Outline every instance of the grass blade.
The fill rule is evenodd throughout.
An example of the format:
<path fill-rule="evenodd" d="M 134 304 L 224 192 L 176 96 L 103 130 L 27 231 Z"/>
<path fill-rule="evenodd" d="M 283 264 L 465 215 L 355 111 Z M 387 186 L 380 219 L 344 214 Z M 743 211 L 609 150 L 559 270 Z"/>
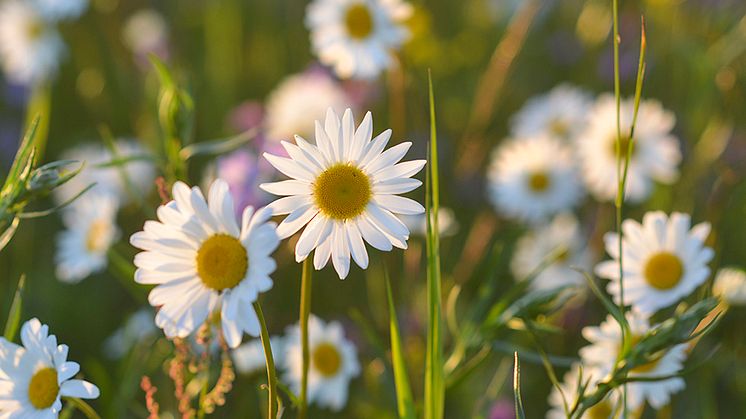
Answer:
<path fill-rule="evenodd" d="M 16 290 L 9 312 L 4 331 L 4 338 L 9 341 L 12 341 L 17 332 L 20 325 L 22 306 L 22 295 L 25 285 L 25 275 L 21 275 Z"/>
<path fill-rule="evenodd" d="M 300 396 L 300 401 L 298 415 L 298 419 L 303 419 L 307 416 L 308 397 L 307 393 L 308 383 L 308 374 L 310 363 L 310 356 L 308 332 L 308 321 L 310 314 L 311 298 L 312 268 L 312 258 L 310 254 L 303 262 L 302 267 L 301 290 L 300 315 L 300 326 L 302 353 L 302 370 Z"/>
<path fill-rule="evenodd" d="M 407 372 L 406 365 L 402 348 L 401 339 L 396 312 L 394 305 L 391 287 L 387 269 L 384 266 L 384 276 L 387 294 L 389 314 L 389 319 L 392 363 L 394 374 L 399 417 L 403 419 L 415 419 L 415 408 Z"/>
<path fill-rule="evenodd" d="M 439 192 L 437 137 L 434 98 L 431 73 L 428 73 L 429 101 L 431 125 L 430 154 L 428 163 L 429 169 L 426 174 L 426 202 L 427 234 L 427 295 L 428 317 L 425 382 L 425 419 L 442 419 L 444 409 L 444 371 L 442 339 L 441 280 L 438 226 Z"/>
<path fill-rule="evenodd" d="M 518 356 L 517 352 L 514 352 L 514 363 L 513 386 L 514 396 L 515 414 L 517 419 L 525 419 L 525 414 L 522 402 L 520 388 L 520 368 Z"/>

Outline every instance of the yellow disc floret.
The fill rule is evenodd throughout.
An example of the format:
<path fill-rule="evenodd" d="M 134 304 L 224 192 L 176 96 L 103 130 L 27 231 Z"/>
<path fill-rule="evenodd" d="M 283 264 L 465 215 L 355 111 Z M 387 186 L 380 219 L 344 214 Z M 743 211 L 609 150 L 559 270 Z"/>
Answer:
<path fill-rule="evenodd" d="M 58 375 L 56 369 L 51 367 L 47 367 L 39 370 L 33 375 L 30 381 L 28 389 L 28 395 L 30 403 L 37 409 L 46 409 L 52 406 L 56 400 L 59 393 Z"/>
<path fill-rule="evenodd" d="M 337 164 L 327 169 L 318 176 L 313 187 L 313 193 L 316 204 L 324 215 L 337 220 L 344 220 L 353 218 L 363 213 L 372 196 L 372 189 L 369 177 L 360 169 L 348 164 Z"/>
<path fill-rule="evenodd" d="M 227 234 L 215 234 L 203 242 L 197 253 L 196 261 L 198 275 L 206 287 L 219 291 L 232 288 L 239 284 L 245 277 L 248 267 L 248 258 L 246 250 L 238 239 Z"/>
<path fill-rule="evenodd" d="M 679 284 L 684 272 L 684 268 L 680 258 L 676 255 L 672 253 L 664 251 L 655 254 L 648 259 L 644 267 L 644 278 L 649 285 L 660 290 L 668 290 Z"/>
<path fill-rule="evenodd" d="M 325 377 L 331 377 L 336 375 L 341 366 L 341 357 L 339 352 L 335 346 L 329 343 L 321 343 L 314 348 L 312 355 L 312 363 L 315 370 Z"/>
<path fill-rule="evenodd" d="M 528 185 L 532 192 L 540 193 L 545 192 L 550 186 L 550 179 L 547 173 L 538 171 L 529 175 L 528 181 Z"/>
<path fill-rule="evenodd" d="M 365 39 L 373 32 L 373 18 L 369 9 L 364 3 L 358 3 L 348 8 L 345 15 L 345 25 L 349 36 L 355 39 Z"/>

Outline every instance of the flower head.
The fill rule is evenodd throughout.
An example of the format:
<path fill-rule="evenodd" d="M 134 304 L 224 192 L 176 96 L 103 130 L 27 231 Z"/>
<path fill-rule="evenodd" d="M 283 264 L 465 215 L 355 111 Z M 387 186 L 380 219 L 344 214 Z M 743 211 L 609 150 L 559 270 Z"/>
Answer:
<path fill-rule="evenodd" d="M 268 222 L 271 212 L 264 208 L 255 213 L 252 207 L 245 208 L 240 226 L 234 214 L 233 200 L 224 181 L 216 180 L 211 187 L 207 201 L 198 187 L 190 188 L 182 182 L 175 183 L 173 189 L 174 200 L 157 208 L 158 221 L 146 221 L 143 231 L 134 234 L 130 240 L 132 245 L 144 251 L 136 255 L 134 262 L 137 267 L 135 279 L 138 283 L 159 285 L 150 292 L 149 303 L 160 308 L 155 320 L 168 337 L 185 337 L 191 334 L 205 322 L 211 314 L 219 311 L 223 334 L 230 347 L 238 347 L 244 332 L 258 337 L 260 325 L 252 306 L 259 293 L 269 290 L 274 284 L 269 276 L 277 266 L 271 255 L 279 243 L 274 223 Z"/>
<path fill-rule="evenodd" d="M 513 135 L 519 138 L 527 138 L 544 135 L 554 137 L 564 141 L 574 141 L 585 128 L 586 118 L 591 102 L 590 96 L 587 92 L 571 85 L 561 84 L 545 94 L 528 100 L 521 110 L 511 118 L 511 130 Z"/>
<path fill-rule="evenodd" d="M 265 153 L 267 160 L 280 171 L 293 179 L 261 185 L 262 189 L 276 195 L 285 196 L 268 205 L 276 215 L 290 214 L 278 225 L 278 233 L 281 238 L 289 237 L 305 226 L 295 248 L 296 261 L 303 261 L 315 248 L 314 265 L 317 270 L 324 267 L 330 258 L 340 278 L 345 278 L 349 271 L 350 255 L 361 268 L 367 268 L 368 258 L 365 242 L 380 250 L 389 251 L 394 246 L 405 250 L 410 231 L 394 214 L 419 214 L 425 210 L 418 202 L 396 195 L 411 191 L 420 186 L 421 181 L 409 178 L 420 171 L 425 163 L 424 159 L 399 163 L 411 146 L 411 142 L 403 142 L 383 152 L 391 134 L 389 129 L 372 139 L 372 115 L 368 112 L 360 125 L 356 130 L 351 109 L 346 111 L 341 121 L 334 111 L 329 108 L 324 125 L 316 121 L 316 146 L 299 136 L 295 136 L 296 144 L 281 142 L 291 158 L 285 158 Z"/>
<path fill-rule="evenodd" d="M 584 394 L 586 395 L 593 391 L 603 377 L 601 371 L 591 366 L 582 365 L 576 361 L 565 375 L 563 381 L 560 385 L 562 392 L 553 386 L 549 398 L 550 410 L 547 412 L 546 419 L 566 419 L 564 400 L 567 401 L 569 410 L 573 408 L 572 404 L 578 399 L 578 391 L 581 386 L 587 384 L 587 389 Z M 620 419 L 622 410 L 618 404 L 619 400 L 617 392 L 612 391 L 601 401 L 584 412 L 582 419 Z"/>
<path fill-rule="evenodd" d="M 729 305 L 746 305 L 746 272 L 740 268 L 727 267 L 719 270 L 716 275 L 713 287 L 713 294 L 720 297 Z"/>

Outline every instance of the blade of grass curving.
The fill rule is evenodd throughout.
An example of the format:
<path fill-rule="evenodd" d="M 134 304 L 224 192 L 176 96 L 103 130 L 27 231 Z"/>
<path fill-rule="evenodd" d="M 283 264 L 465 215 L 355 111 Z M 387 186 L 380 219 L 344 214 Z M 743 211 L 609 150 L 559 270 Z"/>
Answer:
<path fill-rule="evenodd" d="M 16 184 L 20 175 L 20 174 L 27 165 L 27 161 L 34 148 L 34 140 L 39 125 L 40 117 L 36 116 L 30 124 L 20 144 L 17 152 L 6 179 L 2 192 L 5 193 L 8 188 Z"/>
<path fill-rule="evenodd" d="M 268 383 L 268 419 L 275 419 L 279 408 L 277 386 L 276 370 L 270 342 L 270 339 L 262 309 L 258 301 L 254 301 L 253 306 L 261 327 L 261 331 L 260 335 L 265 357 Z"/>
<path fill-rule="evenodd" d="M 298 419 L 305 419 L 307 414 L 308 398 L 307 390 L 308 386 L 308 374 L 310 363 L 310 356 L 308 332 L 308 321 L 310 314 L 311 300 L 312 268 L 312 257 L 310 254 L 303 262 L 302 267 L 301 290 L 300 315 L 300 326 L 302 353 L 302 373 L 301 378 L 300 401 L 298 415 Z"/>
<path fill-rule="evenodd" d="M 22 274 L 19 280 L 9 312 L 4 331 L 4 338 L 9 341 L 13 341 L 19 327 L 21 319 L 22 303 L 22 295 L 25 285 L 25 274 Z"/>
<path fill-rule="evenodd" d="M 553 366 L 538 336 L 534 327 L 528 320 L 526 323 L 526 328 L 534 343 L 534 345 L 537 349 L 544 368 L 553 386 L 558 390 L 561 397 L 565 414 L 569 416 L 569 411 L 567 397 L 558 379 Z"/>
<path fill-rule="evenodd" d="M 259 132 L 259 128 L 254 128 L 231 137 L 205 141 L 189 145 L 181 149 L 180 155 L 183 160 L 188 160 L 197 156 L 216 156 L 230 152 L 245 144 L 254 138 Z"/>
<path fill-rule="evenodd" d="M 518 354 L 517 352 L 514 352 L 514 364 L 513 385 L 514 399 L 515 411 L 515 415 L 517 419 L 525 419 L 525 414 L 522 402 L 520 388 L 520 368 Z"/>
<path fill-rule="evenodd" d="M 415 419 L 415 408 L 402 347 L 401 338 L 398 323 L 388 272 L 385 266 L 383 267 L 388 303 L 392 362 L 394 374 L 397 400 L 398 412 L 400 418 Z"/>
<path fill-rule="evenodd" d="M 426 202 L 427 234 L 427 295 L 428 317 L 425 382 L 425 419 L 442 419 L 444 409 L 444 377 L 442 337 L 441 288 L 441 279 L 439 245 L 438 222 L 439 197 L 438 158 L 437 138 L 434 96 L 431 74 L 428 70 L 429 106 L 430 110 L 431 134 L 429 146 L 429 158 L 428 165 L 429 169 L 426 173 Z"/>
<path fill-rule="evenodd" d="M 54 207 L 45 210 L 29 212 L 24 212 L 17 214 L 17 217 L 21 219 L 28 219 L 44 217 L 65 208 L 70 205 L 88 191 L 96 185 L 96 183 L 91 183 L 72 197 L 60 204 Z"/>
<path fill-rule="evenodd" d="M 573 269 L 582 274 L 585 278 L 592 292 L 602 303 L 606 309 L 619 324 L 621 329 L 622 329 L 623 335 L 630 335 L 630 327 L 622 310 L 610 299 L 606 295 L 598 286 L 590 275 L 584 270 L 573 267 Z"/>

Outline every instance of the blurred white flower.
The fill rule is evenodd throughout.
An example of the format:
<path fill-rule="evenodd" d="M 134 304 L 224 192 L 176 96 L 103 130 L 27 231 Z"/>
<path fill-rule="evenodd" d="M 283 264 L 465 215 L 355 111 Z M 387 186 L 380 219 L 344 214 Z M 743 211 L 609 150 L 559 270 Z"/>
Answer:
<path fill-rule="evenodd" d="M 336 112 L 341 114 L 349 105 L 350 100 L 347 94 L 338 83 L 324 72 L 311 70 L 304 73 L 293 75 L 282 81 L 269 96 L 266 103 L 265 129 L 267 138 L 275 141 L 286 140 L 296 134 L 304 138 L 311 138 L 314 133 L 314 121 L 324 119 L 327 109 L 331 108 Z"/>
<path fill-rule="evenodd" d="M 244 343 L 232 351 L 232 356 L 237 372 L 244 374 L 250 374 L 261 371 L 266 369 L 266 364 L 264 351 L 262 343 L 260 339 L 254 339 Z M 281 361 L 284 351 L 284 337 L 278 336 L 274 336 L 270 338 L 270 344 L 272 351 L 274 361 L 276 365 L 282 365 Z"/>
<path fill-rule="evenodd" d="M 56 337 L 48 334 L 48 326 L 42 324 L 37 318 L 26 321 L 21 330 L 22 347 L 0 337 L 0 412 L 0 416 L 7 418 L 56 418 L 62 408 L 61 397 L 68 397 L 94 399 L 99 396 L 99 389 L 91 383 L 77 379 L 71 379 L 81 370 L 77 362 L 67 361 L 68 351 L 67 345 L 58 345 Z"/>
<path fill-rule="evenodd" d="M 343 329 L 341 324 L 333 321 L 328 323 L 311 314 L 308 322 L 310 362 L 308 376 L 308 401 L 322 407 L 337 411 L 342 409 L 347 401 L 350 380 L 359 375 L 361 370 L 357 357 L 355 345 L 345 338 Z M 302 351 L 300 331 L 299 325 L 288 327 L 286 332 L 285 349 L 283 362 L 285 369 L 284 380 L 296 395 L 300 393 L 302 369 Z"/>
<path fill-rule="evenodd" d="M 63 211 L 63 222 L 67 228 L 57 236 L 56 275 L 60 280 L 70 283 L 76 283 L 92 274 L 105 269 L 108 263 L 107 252 L 112 245 L 120 236 L 120 231 L 116 224 L 116 217 L 119 206 L 117 199 L 111 195 L 107 194 L 86 193 Z"/>
<path fill-rule="evenodd" d="M 142 9 L 132 14 L 127 20 L 124 26 L 122 34 L 124 43 L 137 55 L 144 55 L 157 52 L 166 47 L 168 36 L 168 27 L 166 21 L 160 13 L 152 9 Z"/>
<path fill-rule="evenodd" d="M 157 329 L 154 325 L 153 320 L 155 314 L 150 308 L 143 308 L 128 317 L 124 325 L 118 329 L 104 341 L 104 353 L 109 357 L 113 359 L 119 359 L 126 355 L 135 345 L 147 339 L 155 336 Z"/>
<path fill-rule="evenodd" d="M 563 393 L 568 405 L 569 410 L 573 408 L 572 404 L 578 397 L 578 389 L 583 385 L 587 385 L 587 389 L 584 394 L 587 395 L 593 391 L 603 375 L 600 371 L 591 366 L 582 365 L 582 384 L 580 374 L 581 364 L 576 362 L 564 376 L 563 382 L 559 384 L 562 389 L 562 393 L 553 385 L 548 401 L 550 408 L 546 416 L 547 419 L 566 419 L 567 417 L 563 401 Z M 612 391 L 600 402 L 586 410 L 581 419 L 594 419 L 598 418 L 609 419 L 617 419 L 621 416 L 622 410 L 618 404 L 619 398 L 616 391 Z"/>
<path fill-rule="evenodd" d="M 29 2 L 48 20 L 53 21 L 78 18 L 87 10 L 89 4 L 88 0 L 30 0 Z"/>
<path fill-rule="evenodd" d="M 691 228 L 690 215 L 674 212 L 669 218 L 664 212 L 656 211 L 645 213 L 642 224 L 632 220 L 625 220 L 622 224 L 623 242 L 624 292 L 625 304 L 649 315 L 660 309 L 672 305 L 688 295 L 708 278 L 710 270 L 707 264 L 714 255 L 713 249 L 703 245 L 710 231 L 710 223 L 701 223 Z M 611 280 L 606 289 L 619 303 L 620 294 L 619 279 L 619 236 L 611 231 L 604 236 L 606 251 L 614 259 L 602 262 L 594 268 L 597 275 Z"/>
<path fill-rule="evenodd" d="M 56 73 L 65 48 L 62 39 L 54 26 L 47 22 L 31 2 L 25 2 L 18 0 L 11 0 L 0 3 L 0 60 L 7 78 L 14 83 L 27 85 L 41 83 L 53 77 Z"/>
<path fill-rule="evenodd" d="M 651 100 L 641 101 L 635 132 L 634 146 L 631 152 L 625 197 L 631 202 L 640 202 L 649 196 L 652 190 L 654 181 L 666 184 L 672 184 L 678 177 L 677 167 L 681 160 L 678 140 L 670 133 L 675 123 L 675 115 L 664 109 L 659 102 Z M 607 201 L 616 198 L 618 187 L 616 145 L 617 140 L 616 121 L 616 103 L 613 95 L 605 94 L 600 96 L 590 111 L 587 128 L 580 136 L 577 142 L 577 153 L 581 163 L 583 176 L 587 187 L 598 200 Z M 621 151 L 623 158 L 627 156 L 629 127 L 631 123 L 634 104 L 632 98 L 622 102 L 621 109 L 622 144 Z"/>
<path fill-rule="evenodd" d="M 518 240 L 511 264 L 511 269 L 516 280 L 524 280 L 542 266 L 547 264 L 536 276 L 531 283 L 530 288 L 536 290 L 543 290 L 568 285 L 581 285 L 585 283 L 583 275 L 571 267 L 590 269 L 591 257 L 584 238 L 581 233 L 579 223 L 573 215 L 567 214 L 560 214 L 554 218 L 552 222 L 529 232 Z M 546 264 L 553 257 L 554 262 Z"/>
<path fill-rule="evenodd" d="M 562 84 L 555 87 L 547 93 L 529 100 L 511 119 L 511 129 L 512 135 L 518 138 L 527 138 L 544 135 L 552 136 L 564 141 L 574 141 L 585 128 L 587 115 L 592 101 L 590 94 L 582 89 L 566 84 Z"/>
<path fill-rule="evenodd" d="M 130 241 L 133 246 L 145 250 L 135 256 L 135 281 L 141 284 L 158 285 L 149 294 L 149 304 L 160 308 L 155 319 L 156 325 L 162 328 L 168 337 L 186 337 L 200 327 L 214 311 L 219 310 L 223 332 L 229 347 L 234 348 L 240 344 L 244 332 L 257 337 L 260 331 L 260 325 L 252 304 L 261 292 L 267 291 L 274 285 L 269 275 L 276 269 L 276 263 L 271 255 L 279 244 L 274 222 L 268 222 L 272 212 L 263 208 L 255 213 L 251 206 L 244 210 L 241 224 L 237 224 L 232 198 L 224 181 L 216 179 L 209 191 L 208 201 L 198 187 L 190 188 L 182 182 L 175 182 L 173 189 L 173 200 L 157 209 L 158 221 L 146 221 L 143 231 L 133 234 Z"/>
<path fill-rule="evenodd" d="M 599 369 L 604 376 L 612 371 L 621 347 L 621 330 L 619 325 L 610 314 L 605 321 L 598 327 L 585 327 L 581 333 L 592 344 L 579 349 L 583 364 Z M 635 410 L 642 406 L 646 400 L 654 409 L 660 409 L 668 404 L 671 395 L 683 389 L 686 385 L 682 377 L 675 377 L 666 380 L 645 382 L 646 381 L 634 381 L 627 384 L 627 405 L 630 410 Z M 669 349 L 657 358 L 648 363 L 636 367 L 629 372 L 629 377 L 654 377 L 671 375 L 681 371 L 687 356 L 687 344 L 679 344 Z M 646 317 L 641 313 L 635 310 L 626 312 L 626 317 L 629 323 L 633 342 L 637 341 L 643 337 L 651 328 Z"/>
<path fill-rule="evenodd" d="M 457 232 L 459 227 L 453 211 L 449 208 L 440 207 L 438 215 L 438 230 L 441 237 L 454 236 Z M 412 215 L 400 215 L 399 217 L 412 234 L 422 236 L 426 236 L 427 232 L 427 217 L 423 212 L 422 214 Z"/>
<path fill-rule="evenodd" d="M 110 194 L 116 197 L 123 204 L 129 202 L 132 198 L 132 194 L 144 195 L 153 189 L 155 174 L 155 168 L 151 161 L 147 159 L 149 153 L 138 143 L 134 140 L 121 139 L 115 142 L 117 153 L 117 159 L 123 161 L 131 159 L 120 166 L 104 166 L 108 163 L 112 162 L 115 158 L 111 151 L 103 144 L 93 143 L 87 143 L 68 150 L 61 155 L 59 159 L 74 160 L 85 163 L 84 169 L 69 181 L 54 190 L 53 196 L 57 203 L 66 202 L 92 183 L 96 184 L 89 192 L 100 194 Z M 130 191 L 122 173 L 123 171 L 131 183 L 132 191 Z"/>
<path fill-rule="evenodd" d="M 584 193 L 581 183 L 575 169 L 571 149 L 562 144 L 560 140 L 546 136 L 540 136 L 527 139 L 508 139 L 506 143 L 501 145 L 493 152 L 492 161 L 488 170 L 488 189 L 489 197 L 498 211 L 510 217 L 534 223 L 544 221 L 554 214 L 568 210 L 577 205 Z"/>
<path fill-rule="evenodd" d="M 742 269 L 730 267 L 720 269 L 716 275 L 713 287 L 713 294 L 724 300 L 727 304 L 737 306 L 746 305 L 746 272 Z"/>
<path fill-rule="evenodd" d="M 422 184 L 419 180 L 410 178 L 425 166 L 424 159 L 399 163 L 411 146 L 412 142 L 403 142 L 383 152 L 392 132 L 388 129 L 371 140 L 373 129 L 371 112 L 367 113 L 357 130 L 350 108 L 345 112 L 341 121 L 333 110 L 329 108 L 324 126 L 316 122 L 316 145 L 312 145 L 299 136 L 295 136 L 296 144 L 281 142 L 291 159 L 264 153 L 265 158 L 281 172 L 294 179 L 259 185 L 267 192 L 284 197 L 269 204 L 275 215 L 289 214 L 277 228 L 280 238 L 287 238 L 306 226 L 297 243 L 295 250 L 296 261 L 303 261 L 315 248 L 314 265 L 318 271 L 326 265 L 330 257 L 340 279 L 344 279 L 350 271 L 350 254 L 360 268 L 367 269 L 368 257 L 365 242 L 380 250 L 389 251 L 394 246 L 405 250 L 410 232 L 395 214 L 418 214 L 424 212 L 424 208 L 414 200 L 396 195 L 412 191 Z"/>
<path fill-rule="evenodd" d="M 409 36 L 409 32 L 402 22 L 411 16 L 413 9 L 411 5 L 400 0 L 314 0 L 307 7 L 306 25 L 311 32 L 312 47 L 322 63 L 333 67 L 338 76 L 345 78 L 371 79 L 379 75 L 381 71 L 391 66 L 393 62 L 391 55 L 393 50 L 397 50 Z"/>

